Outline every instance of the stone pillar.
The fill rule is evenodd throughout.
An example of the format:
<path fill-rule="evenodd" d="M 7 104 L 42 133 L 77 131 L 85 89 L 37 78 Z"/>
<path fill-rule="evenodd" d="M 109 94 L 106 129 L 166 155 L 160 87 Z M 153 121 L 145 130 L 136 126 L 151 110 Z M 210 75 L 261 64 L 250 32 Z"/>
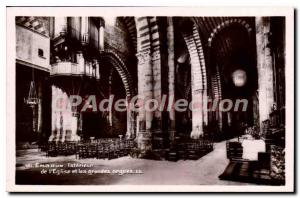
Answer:
<path fill-rule="evenodd" d="M 218 121 L 218 124 L 220 132 L 223 130 L 223 120 L 222 111 L 220 111 L 219 106 L 219 104 L 222 99 L 222 94 L 221 79 L 219 70 L 219 66 L 217 64 L 216 69 L 216 75 L 217 91 L 217 98 L 216 96 L 217 102 L 217 108 L 216 117 Z"/>
<path fill-rule="evenodd" d="M 79 114 L 77 113 L 75 114 L 73 114 L 71 118 L 71 134 L 70 139 L 67 140 L 70 141 L 80 141 L 80 138 L 77 133 L 78 131 L 78 127 L 79 123 L 78 120 Z"/>
<path fill-rule="evenodd" d="M 203 91 L 203 108 L 202 106 L 203 112 L 203 121 L 205 126 L 209 125 L 208 124 L 208 109 L 207 111 L 208 107 L 208 99 L 207 88 L 205 87 Z"/>
<path fill-rule="evenodd" d="M 138 146 L 142 151 L 144 153 L 152 149 L 152 128 L 153 112 L 149 111 L 146 111 L 144 106 L 146 101 L 153 98 L 152 89 L 153 77 L 152 73 L 151 56 L 150 49 L 146 49 L 137 53 L 138 63 L 138 95 L 140 99 L 137 104 L 139 109 L 138 116 L 137 129 L 138 127 L 137 136 L 137 140 Z"/>
<path fill-rule="evenodd" d="M 78 127 L 78 122 L 77 113 L 73 112 L 72 111 L 71 107 L 67 108 L 68 97 L 67 94 L 60 89 L 54 86 L 52 86 L 52 102 L 51 115 L 52 119 L 51 130 L 51 134 L 49 138 L 49 141 L 63 142 L 68 141 L 79 141 L 80 139 L 81 138 L 77 135 Z"/>
<path fill-rule="evenodd" d="M 153 48 L 152 57 L 152 65 L 153 85 L 153 99 L 159 103 L 156 104 L 160 105 L 162 101 L 161 79 L 161 63 L 160 48 L 158 47 L 154 49 Z M 154 111 L 153 116 L 152 126 L 153 132 L 153 139 L 156 144 L 154 144 L 159 150 L 159 147 L 163 145 L 162 123 L 162 114 L 161 110 L 158 108 Z"/>
<path fill-rule="evenodd" d="M 77 54 L 76 52 L 78 66 L 78 70 L 79 74 L 85 74 L 85 62 L 83 54 L 80 50 Z"/>
<path fill-rule="evenodd" d="M 109 88 L 108 93 L 109 91 L 109 98 L 111 98 L 112 94 L 113 96 L 112 91 L 112 78 L 114 70 L 114 68 L 112 68 L 110 72 L 109 81 Z M 112 108 L 108 108 L 108 116 L 109 126 L 112 127 L 113 125 L 113 110 Z"/>
<path fill-rule="evenodd" d="M 69 141 L 68 140 L 67 136 L 70 134 L 68 134 L 71 130 L 71 125 L 72 119 L 71 121 L 72 114 L 71 109 L 67 108 L 67 106 L 61 112 L 62 120 L 62 129 L 60 139 L 61 142 Z M 68 96 L 64 91 L 62 94 L 64 100 L 66 104 L 64 105 L 67 105 L 68 98 Z"/>
<path fill-rule="evenodd" d="M 104 51 L 104 22 L 101 18 L 100 20 L 99 31 L 99 40 L 98 38 L 99 42 L 99 49 L 100 51 Z"/>
<path fill-rule="evenodd" d="M 57 131 L 55 139 L 56 143 L 57 142 L 61 141 L 61 139 L 63 132 L 63 116 L 61 111 L 57 112 L 57 118 L 58 116 L 57 121 Z"/>
<path fill-rule="evenodd" d="M 135 119 L 134 111 L 132 111 L 133 107 L 132 105 L 135 105 L 130 103 L 131 98 L 127 98 L 129 97 L 125 98 L 127 99 L 127 125 L 126 138 L 129 139 L 134 139 L 135 137 L 135 121 L 134 117 Z"/>
<path fill-rule="evenodd" d="M 258 89 L 259 111 L 259 116 L 260 124 L 261 126 L 263 121 L 269 118 L 269 114 L 271 113 L 274 102 L 274 96 L 273 89 L 274 91 L 273 83 L 272 52 L 271 54 L 270 35 L 271 35 L 270 28 L 270 17 L 256 17 L 256 35 L 257 57 L 258 83 Z"/>
<path fill-rule="evenodd" d="M 55 100 L 54 100 L 58 93 L 57 93 L 58 91 L 56 87 L 54 86 L 50 87 L 52 88 L 52 94 L 51 98 L 52 97 L 51 114 L 51 134 L 49 138 L 49 140 L 50 142 L 55 141 L 57 130 L 58 130 L 57 125 L 57 118 L 58 120 L 57 113 L 55 107 L 56 103 L 55 105 Z"/>
<path fill-rule="evenodd" d="M 168 52 L 168 96 L 169 100 L 168 103 L 172 105 L 172 108 L 168 109 L 169 113 L 169 123 L 168 127 L 169 137 L 171 144 L 171 148 L 173 144 L 175 139 L 175 131 L 176 133 L 175 126 L 175 111 L 174 107 L 175 97 L 175 71 L 174 52 L 174 29 L 172 17 L 168 17 L 167 20 L 167 24 L 168 24 L 167 28 L 167 32 Z"/>
<path fill-rule="evenodd" d="M 59 110 L 60 116 L 60 135 L 56 137 L 60 142 L 77 141 L 81 140 L 77 133 L 78 129 L 78 114 L 75 110 L 73 113 L 72 107 L 68 104 L 69 99 L 68 95 L 64 92 L 62 92 L 61 95 L 65 104 L 64 105 L 63 109 Z"/>
<path fill-rule="evenodd" d="M 192 139 L 196 139 L 200 138 L 203 134 L 203 107 L 202 109 L 203 104 L 202 87 L 199 87 L 198 83 L 196 82 L 197 76 L 197 75 L 201 75 L 197 72 L 198 68 L 195 68 L 195 64 L 192 63 L 191 76 L 192 74 L 192 103 L 193 107 L 192 114 L 192 128 L 191 137 Z"/>
<path fill-rule="evenodd" d="M 37 87 L 38 91 L 38 95 L 39 101 L 37 105 L 38 111 L 38 122 L 37 133 L 38 131 L 41 135 L 42 131 L 42 124 L 43 126 L 42 120 L 43 122 L 42 115 L 42 91 L 43 91 L 42 88 L 42 83 L 37 84 L 40 86 Z"/>
<path fill-rule="evenodd" d="M 191 135 L 190 135 L 192 139 L 197 139 L 203 136 L 203 87 L 202 74 L 200 61 L 193 35 L 188 34 L 184 33 L 183 35 L 187 46 L 189 51 L 191 62 L 191 85 L 192 101 L 191 105 L 192 109 L 192 130 Z"/>
<path fill-rule="evenodd" d="M 88 38 L 89 40 L 88 35 L 88 17 L 81 17 L 81 41 L 83 45 L 87 44 L 88 42 Z"/>
<path fill-rule="evenodd" d="M 50 143 L 51 142 L 53 141 L 57 142 L 60 140 L 62 129 L 62 111 L 58 109 L 62 106 L 59 105 L 62 105 L 61 101 L 58 100 L 58 98 L 62 98 L 62 90 L 54 86 L 52 86 L 52 98 L 51 115 L 52 119 L 51 130 L 51 134 L 49 138 Z"/>

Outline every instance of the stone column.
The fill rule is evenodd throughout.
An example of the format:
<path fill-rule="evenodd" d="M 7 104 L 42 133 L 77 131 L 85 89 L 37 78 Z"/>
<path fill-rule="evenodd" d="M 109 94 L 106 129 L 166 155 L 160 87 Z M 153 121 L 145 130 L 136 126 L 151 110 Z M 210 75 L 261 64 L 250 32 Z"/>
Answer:
<path fill-rule="evenodd" d="M 41 135 L 42 131 L 42 127 L 43 125 L 42 120 L 43 122 L 42 115 L 43 111 L 42 110 L 42 93 L 43 95 L 42 91 L 43 93 L 42 87 L 42 83 L 37 84 L 40 85 L 36 88 L 38 88 L 38 95 L 39 101 L 37 105 L 38 111 L 38 125 L 37 130 Z"/>
<path fill-rule="evenodd" d="M 207 88 L 205 87 L 203 91 L 203 108 L 202 106 L 203 112 L 203 121 L 205 126 L 209 125 L 208 124 L 208 110 L 207 112 L 208 104 L 208 99 Z"/>
<path fill-rule="evenodd" d="M 193 107 L 192 114 L 192 127 L 191 138 L 196 139 L 200 138 L 203 134 L 203 92 L 202 88 L 201 83 L 198 82 L 201 77 L 201 73 L 199 72 L 200 68 L 200 64 L 197 64 L 198 61 L 193 57 L 191 57 L 192 61 L 191 67 L 192 85 L 192 103 Z"/>
<path fill-rule="evenodd" d="M 81 17 L 81 41 L 83 45 L 87 44 L 88 42 L 88 38 L 89 40 L 88 35 L 88 17 Z"/>
<path fill-rule="evenodd" d="M 216 73 L 214 77 L 214 81 L 215 85 L 214 85 L 216 90 L 215 91 L 215 98 L 213 99 L 218 100 L 213 102 L 217 105 L 216 108 L 216 112 L 215 117 L 216 115 L 216 119 L 218 122 L 218 126 L 220 133 L 223 129 L 223 122 L 222 111 L 220 111 L 219 106 L 219 104 L 222 99 L 222 94 L 221 79 L 219 71 L 219 68 L 217 64 L 216 67 Z"/>
<path fill-rule="evenodd" d="M 146 49 L 137 53 L 138 63 L 138 95 L 141 100 L 138 101 L 138 106 L 139 110 L 138 117 L 138 122 L 137 140 L 138 146 L 142 151 L 144 153 L 152 149 L 152 128 L 153 112 L 149 111 L 146 111 L 144 106 L 146 101 L 153 98 L 152 89 L 152 85 L 153 77 L 152 73 L 151 56 L 150 49 Z"/>
<path fill-rule="evenodd" d="M 104 22 L 101 18 L 100 20 L 99 31 L 99 40 L 98 38 L 99 42 L 99 49 L 100 51 L 104 51 Z"/>
<path fill-rule="evenodd" d="M 78 73 L 81 74 L 85 74 L 85 62 L 83 54 L 80 50 L 79 52 L 76 53 L 78 66 Z"/>
<path fill-rule="evenodd" d="M 113 96 L 112 89 L 112 78 L 114 70 L 114 68 L 112 68 L 110 72 L 109 81 L 109 91 L 108 89 L 109 94 L 109 98 L 111 98 L 112 94 Z M 108 110 L 108 116 L 109 126 L 112 127 L 113 125 L 113 110 L 114 109 L 110 108 Z M 113 100 L 112 102 L 114 102 Z"/>
<path fill-rule="evenodd" d="M 60 109 L 63 102 L 60 100 L 58 99 L 63 99 L 63 94 L 62 90 L 54 86 L 52 86 L 52 126 L 52 132 L 50 138 L 49 136 L 49 141 L 53 141 L 57 142 L 60 141 L 61 135 L 63 128 L 63 124 L 62 126 L 63 121 L 62 116 L 62 110 Z"/>
<path fill-rule="evenodd" d="M 163 145 L 162 121 L 162 113 L 160 109 L 159 108 L 160 103 L 161 105 L 162 99 L 161 80 L 161 63 L 160 48 L 158 47 L 154 49 L 153 48 L 152 57 L 152 65 L 153 85 L 153 99 L 157 102 L 158 106 L 156 110 L 154 111 L 153 116 L 152 126 L 153 132 L 153 138 L 154 142 L 156 142 L 155 146 L 159 146 L 156 148 L 159 149 L 161 145 Z"/>
<path fill-rule="evenodd" d="M 169 113 L 169 123 L 168 127 L 169 137 L 171 144 L 172 145 L 173 145 L 175 138 L 175 131 L 176 133 L 175 126 L 175 112 L 174 105 L 173 105 L 175 101 L 175 71 L 174 52 L 174 29 L 172 17 L 168 17 L 167 20 L 167 24 L 168 24 L 167 28 L 167 32 L 168 52 L 168 96 L 169 100 L 168 103 L 172 105 L 170 109 L 168 109 Z"/>
<path fill-rule="evenodd" d="M 134 111 L 132 111 L 133 107 L 132 105 L 135 105 L 130 103 L 131 98 L 127 98 L 129 97 L 125 98 L 127 99 L 127 125 L 126 138 L 129 139 L 134 139 L 135 137 L 135 118 L 134 120 L 135 116 Z"/>
<path fill-rule="evenodd" d="M 203 88 L 202 75 L 201 66 L 198 53 L 194 51 L 196 50 L 196 45 L 194 40 L 193 35 L 186 35 L 185 39 L 187 44 L 191 59 L 191 80 L 192 102 L 192 128 L 191 137 L 192 139 L 196 139 L 200 138 L 203 134 Z"/>
<path fill-rule="evenodd" d="M 57 121 L 57 132 L 55 140 L 57 142 L 61 141 L 61 138 L 63 134 L 63 116 L 61 111 L 59 112 L 57 112 L 57 118 L 58 116 Z"/>
<path fill-rule="evenodd" d="M 61 142 L 64 142 L 68 140 L 67 137 L 69 131 L 71 131 L 71 124 L 72 120 L 71 119 L 72 115 L 70 114 L 72 114 L 70 109 L 65 108 L 61 111 L 62 115 L 62 133 L 60 139 Z M 66 92 L 64 92 L 62 94 L 65 102 L 69 101 L 68 100 L 68 94 L 67 96 Z"/>
<path fill-rule="evenodd" d="M 71 118 L 71 135 L 70 139 L 67 140 L 70 141 L 79 141 L 80 139 L 80 138 L 77 133 L 78 131 L 78 127 L 79 123 L 78 120 L 79 114 L 77 113 L 75 114 L 73 114 Z"/>
<path fill-rule="evenodd" d="M 190 135 L 192 139 L 197 139 L 203 136 L 203 87 L 202 74 L 200 61 L 193 35 L 187 34 L 188 33 L 183 33 L 184 38 L 189 51 L 191 62 L 191 85 L 192 101 L 191 106 L 192 104 L 192 130 L 191 135 Z"/>
<path fill-rule="evenodd" d="M 273 89 L 274 91 L 273 83 L 272 52 L 271 54 L 270 35 L 271 35 L 270 28 L 270 17 L 256 17 L 256 35 L 257 57 L 258 83 L 258 89 L 259 111 L 259 115 L 260 125 L 265 120 L 269 118 L 269 114 L 271 113 L 274 102 L 274 96 Z"/>
<path fill-rule="evenodd" d="M 70 126 L 69 125 L 70 135 L 69 133 L 65 141 L 80 141 L 80 135 L 79 137 L 78 133 L 80 126 L 80 121 L 79 123 L 80 115 L 80 111 L 77 106 L 70 106 L 70 114 L 69 118 Z"/>
<path fill-rule="evenodd" d="M 57 131 L 57 118 L 58 120 L 57 113 L 55 107 L 56 103 L 55 105 L 55 101 L 54 99 L 57 95 L 57 91 L 58 91 L 56 87 L 54 86 L 50 87 L 52 88 L 52 97 L 51 95 L 52 99 L 51 112 L 51 134 L 49 138 L 50 143 L 51 142 L 55 140 Z"/>

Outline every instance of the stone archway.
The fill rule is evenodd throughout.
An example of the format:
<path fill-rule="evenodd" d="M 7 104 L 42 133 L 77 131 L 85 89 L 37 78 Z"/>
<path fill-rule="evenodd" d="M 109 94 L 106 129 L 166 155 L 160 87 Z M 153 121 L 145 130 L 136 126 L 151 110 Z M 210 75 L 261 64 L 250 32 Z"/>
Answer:
<path fill-rule="evenodd" d="M 127 104 L 128 102 L 127 111 L 127 125 L 126 138 L 131 139 L 135 137 L 135 117 L 134 113 L 131 109 L 130 102 L 133 97 L 135 94 L 133 86 L 132 78 L 129 72 L 125 63 L 122 59 L 117 53 L 112 50 L 105 49 L 100 55 L 100 60 L 103 59 L 110 62 L 118 73 L 121 79 L 125 89 Z"/>
<path fill-rule="evenodd" d="M 203 123 L 208 124 L 207 103 L 207 85 L 206 66 L 203 48 L 199 33 L 194 23 L 190 21 L 188 22 L 192 23 L 187 25 L 188 29 L 189 27 L 188 31 L 183 31 L 181 32 L 190 55 L 191 61 L 191 76 L 192 82 L 191 81 L 192 102 L 196 105 L 201 107 L 199 108 L 195 108 L 192 112 L 192 127 L 191 138 L 196 139 L 200 138 L 203 134 Z"/>
<path fill-rule="evenodd" d="M 251 108 L 247 109 L 247 112 L 240 112 L 235 110 L 223 111 L 217 110 L 215 119 L 218 121 L 219 129 L 226 138 L 231 137 L 233 131 L 238 131 L 240 127 L 239 124 L 248 124 L 252 125 L 252 97 L 248 96 L 252 94 L 256 86 L 256 82 L 255 56 L 253 53 L 254 46 L 252 45 L 253 41 L 252 28 L 250 27 L 251 21 L 249 20 L 250 23 L 245 22 L 244 20 L 235 18 L 235 19 L 226 20 L 215 27 L 212 31 L 208 40 L 208 52 L 211 59 L 210 63 L 211 69 L 211 83 L 212 93 L 215 99 L 219 101 L 223 99 L 231 99 L 234 104 L 239 99 L 247 99 L 249 103 L 247 103 Z M 234 85 L 233 74 L 237 69 L 241 69 L 247 73 L 247 78 L 250 79 L 251 83 L 246 83 L 245 86 L 238 86 Z"/>
<path fill-rule="evenodd" d="M 216 36 L 225 28 L 229 27 L 233 25 L 239 25 L 243 27 L 247 30 L 248 34 L 251 34 L 252 30 L 251 26 L 244 20 L 240 19 L 231 19 L 223 22 L 215 27 L 211 33 L 208 39 L 208 46 L 211 47 L 213 41 Z"/>

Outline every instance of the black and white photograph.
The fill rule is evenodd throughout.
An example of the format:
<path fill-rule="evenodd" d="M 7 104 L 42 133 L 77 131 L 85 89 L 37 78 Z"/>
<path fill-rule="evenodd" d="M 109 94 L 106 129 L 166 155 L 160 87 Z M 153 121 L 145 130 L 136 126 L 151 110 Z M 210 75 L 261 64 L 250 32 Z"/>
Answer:
<path fill-rule="evenodd" d="M 294 175 L 294 42 L 294 9 L 283 8 L 256 8 L 243 11 L 232 8 L 215 9 L 195 8 L 151 8 L 49 7 L 8 7 L 7 12 L 8 56 L 7 70 L 9 102 L 7 129 L 8 187 L 9 191 L 33 191 L 37 189 L 44 191 L 151 191 L 155 192 L 168 191 L 208 192 L 213 191 L 255 191 L 260 192 L 293 191 Z"/>

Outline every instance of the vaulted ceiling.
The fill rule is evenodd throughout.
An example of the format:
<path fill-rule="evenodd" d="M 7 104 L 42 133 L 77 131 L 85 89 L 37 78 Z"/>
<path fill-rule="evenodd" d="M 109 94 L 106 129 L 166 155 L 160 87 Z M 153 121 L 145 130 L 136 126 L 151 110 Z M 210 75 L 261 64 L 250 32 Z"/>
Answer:
<path fill-rule="evenodd" d="M 206 58 L 206 59 L 210 65 L 209 57 L 215 59 L 215 64 L 222 65 L 238 63 L 240 60 L 233 60 L 234 56 L 246 60 L 245 55 L 254 54 L 255 50 L 255 21 L 254 17 L 174 17 L 175 33 L 179 36 L 181 31 L 185 31 L 189 29 L 185 24 L 195 25 L 198 30 Z M 135 18 L 126 16 L 128 17 L 120 17 L 126 26 L 133 45 L 136 51 L 137 36 Z M 177 53 L 177 58 L 186 54 L 187 50 L 185 44 L 181 42 L 183 40 L 175 37 L 177 45 L 175 46 Z M 167 27 L 158 27 L 163 31 Z M 221 70 L 226 68 L 224 66 Z"/>
<path fill-rule="evenodd" d="M 211 47 L 215 39 L 220 32 L 227 27 L 232 26 L 239 26 L 249 33 L 249 37 L 253 33 L 255 29 L 254 18 L 252 17 L 175 17 L 183 21 L 188 20 L 193 21 L 198 28 L 202 43 L 201 45 Z M 127 17 L 121 17 L 123 21 L 127 28 L 129 34 L 131 38 L 133 44 L 136 50 L 137 37 L 136 26 L 134 17 L 125 16 Z M 230 44 L 224 40 L 220 48 L 223 52 L 228 50 Z M 177 27 L 177 29 L 183 29 L 180 22 Z M 165 27 L 159 27 L 162 28 L 167 28 Z"/>
<path fill-rule="evenodd" d="M 197 26 L 201 35 L 202 39 L 201 39 L 204 45 L 211 45 L 211 43 L 218 33 L 223 30 L 223 29 L 232 25 L 235 25 L 242 26 L 250 33 L 254 31 L 254 18 L 252 17 L 193 17 L 193 21 Z"/>

